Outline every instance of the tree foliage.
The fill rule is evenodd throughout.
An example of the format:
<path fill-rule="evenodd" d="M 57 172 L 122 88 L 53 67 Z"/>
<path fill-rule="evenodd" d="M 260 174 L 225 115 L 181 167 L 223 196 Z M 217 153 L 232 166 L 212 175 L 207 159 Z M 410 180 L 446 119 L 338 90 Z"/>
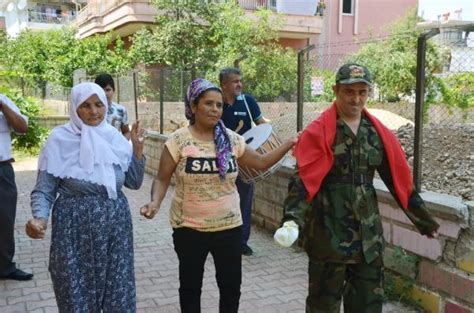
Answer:
<path fill-rule="evenodd" d="M 376 41 L 362 45 L 361 49 L 356 53 L 348 57 L 347 61 L 360 63 L 369 67 L 379 91 L 380 100 L 385 101 L 398 101 L 401 97 L 414 95 L 416 82 L 417 50 L 417 39 L 421 31 L 415 27 L 418 21 L 416 10 L 410 10 L 406 16 L 393 24 L 390 28 L 390 34 L 386 40 L 382 41 Z M 428 42 L 426 56 L 426 86 L 427 94 L 433 94 L 436 87 L 436 82 L 434 75 L 440 67 L 442 62 L 440 49 L 436 47 L 433 43 Z"/>
<path fill-rule="evenodd" d="M 202 1 L 194 0 L 186 1 L 164 0 L 156 0 L 152 2 L 160 13 L 157 19 L 157 26 L 149 31 L 145 29 L 136 34 L 133 39 L 133 46 L 131 51 L 134 61 L 149 64 L 156 62 L 183 70 L 194 69 L 207 72 L 207 78 L 217 83 L 217 73 L 222 67 L 233 66 L 235 59 L 242 59 L 240 65 L 243 71 L 246 88 L 259 98 L 264 98 L 270 100 L 280 95 L 294 93 L 296 86 L 296 57 L 294 51 L 282 48 L 277 42 L 277 30 L 280 22 L 278 18 L 272 20 L 270 11 L 264 10 L 257 11 L 257 19 L 251 20 L 236 3 L 231 1 L 214 3 L 207 5 L 203 5 Z"/>
<path fill-rule="evenodd" d="M 12 145 L 14 149 L 25 149 L 38 152 L 41 146 L 48 134 L 48 130 L 38 124 L 37 118 L 41 110 L 41 107 L 35 99 L 22 97 L 19 91 L 9 90 L 1 87 L 0 92 L 4 94 L 13 101 L 24 115 L 28 117 L 28 130 L 26 134 L 20 135 L 12 134 Z"/>
<path fill-rule="evenodd" d="M 443 102 L 451 106 L 458 107 L 465 111 L 474 108 L 474 73 L 470 72 L 465 72 L 463 73 L 458 73 L 452 74 L 447 77 L 443 80 L 439 80 L 440 90 L 443 97 Z"/>
<path fill-rule="evenodd" d="M 74 69 L 85 68 L 87 72 L 94 74 L 100 71 L 109 71 L 115 73 L 120 73 L 132 68 L 132 63 L 121 39 L 112 40 L 111 35 L 89 37 L 81 40 L 76 38 L 74 29 L 62 28 L 64 29 L 39 32 L 28 30 L 22 31 L 17 38 L 0 39 L 3 48 L 0 54 L 0 70 L 8 75 L 19 78 L 26 83 L 45 90 L 46 81 L 66 87 L 72 86 Z"/>

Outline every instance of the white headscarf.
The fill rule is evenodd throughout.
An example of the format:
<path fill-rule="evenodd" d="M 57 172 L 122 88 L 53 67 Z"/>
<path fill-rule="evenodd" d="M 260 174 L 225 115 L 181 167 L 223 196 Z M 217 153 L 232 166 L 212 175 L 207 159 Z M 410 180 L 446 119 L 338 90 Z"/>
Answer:
<path fill-rule="evenodd" d="M 71 118 L 69 122 L 53 129 L 41 152 L 39 159 L 38 169 L 46 171 L 56 177 L 80 179 L 105 186 L 107 190 L 109 198 L 116 199 L 117 195 L 115 174 L 113 164 L 119 165 L 123 171 L 127 171 L 132 155 L 132 148 L 123 135 L 106 122 L 107 106 L 108 106 L 106 96 L 102 88 L 96 84 L 87 82 L 76 85 L 72 88 L 69 114 Z M 106 107 L 104 118 L 99 125 L 95 126 L 86 125 L 77 114 L 77 108 L 85 101 L 95 94 Z"/>

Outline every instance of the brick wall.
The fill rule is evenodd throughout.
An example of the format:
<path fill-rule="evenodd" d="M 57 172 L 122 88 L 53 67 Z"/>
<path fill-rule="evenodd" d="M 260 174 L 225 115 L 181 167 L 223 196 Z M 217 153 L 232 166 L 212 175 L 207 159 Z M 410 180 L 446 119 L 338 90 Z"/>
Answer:
<path fill-rule="evenodd" d="M 416 282 L 412 289 L 412 297 L 420 303 L 429 313 L 461 313 L 474 312 L 474 202 L 463 203 L 460 198 L 429 192 L 425 192 L 421 194 L 426 204 L 440 225 L 438 239 L 429 239 L 419 234 L 405 215 L 397 205 L 381 181 L 377 180 L 374 184 L 377 191 L 380 211 L 383 220 L 384 234 L 387 244 L 385 256 L 385 266 L 391 271 L 414 278 Z M 288 180 L 293 171 L 287 166 L 283 166 L 272 176 L 256 184 L 252 217 L 253 223 L 272 232 L 278 228 L 283 214 L 282 204 L 287 192 Z M 156 174 L 159 162 L 159 157 L 166 137 L 154 132 L 149 132 L 149 137 L 146 142 L 145 153 L 148 159 L 147 166 L 147 172 Z M 402 264 L 395 255 L 394 250 L 397 245 L 409 253 L 418 257 L 419 262 L 412 264 Z M 291 160 L 286 160 L 285 165 L 291 164 Z"/>

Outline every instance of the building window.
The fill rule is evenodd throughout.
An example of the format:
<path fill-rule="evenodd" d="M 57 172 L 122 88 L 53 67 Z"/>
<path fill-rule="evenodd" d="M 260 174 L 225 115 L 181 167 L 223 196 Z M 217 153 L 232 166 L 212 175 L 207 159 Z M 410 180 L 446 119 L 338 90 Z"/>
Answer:
<path fill-rule="evenodd" d="M 351 15 L 354 14 L 354 0 L 343 0 L 342 12 L 343 14 L 347 14 Z"/>

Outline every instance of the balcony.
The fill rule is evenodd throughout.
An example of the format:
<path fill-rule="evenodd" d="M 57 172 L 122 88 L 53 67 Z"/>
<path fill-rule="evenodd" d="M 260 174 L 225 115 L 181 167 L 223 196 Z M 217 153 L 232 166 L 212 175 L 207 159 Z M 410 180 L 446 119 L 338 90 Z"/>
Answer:
<path fill-rule="evenodd" d="M 34 30 L 43 30 L 58 29 L 65 25 L 67 25 L 74 21 L 75 16 L 69 14 L 55 15 L 57 14 L 44 13 L 33 11 L 28 11 L 27 19 L 26 28 Z"/>
<path fill-rule="evenodd" d="M 149 24 L 153 24 L 157 12 L 150 2 L 145 0 L 113 0 L 111 1 L 90 1 L 78 14 L 76 24 L 78 27 L 78 34 L 80 38 L 88 37 L 98 33 L 104 33 L 113 31 L 115 35 L 123 37 L 130 35 L 137 31 L 144 25 Z"/>
<path fill-rule="evenodd" d="M 99 33 L 105 33 L 111 31 L 116 35 L 123 37 L 133 34 L 144 25 L 154 23 L 154 19 L 157 14 L 156 9 L 151 5 L 151 1 L 141 0 L 118 0 L 104 1 L 92 0 L 78 13 L 76 24 L 78 28 L 79 37 L 84 38 Z M 300 39 L 306 39 L 314 35 L 321 33 L 322 25 L 322 17 L 314 15 L 314 10 L 310 9 L 303 12 L 294 13 L 291 8 L 294 8 L 294 3 L 315 3 L 319 0 L 237 0 L 239 4 L 251 18 L 256 19 L 255 10 L 262 8 L 266 8 L 275 12 L 275 18 L 277 13 L 282 13 L 284 21 L 283 26 L 279 31 L 281 38 Z M 200 0 L 206 5 L 217 0 Z"/>
<path fill-rule="evenodd" d="M 75 18 L 75 16 L 70 14 L 63 14 L 59 15 L 50 13 L 45 13 L 33 11 L 28 11 L 28 23 L 32 23 L 53 24 L 57 24 L 62 25 L 71 23 Z"/>

